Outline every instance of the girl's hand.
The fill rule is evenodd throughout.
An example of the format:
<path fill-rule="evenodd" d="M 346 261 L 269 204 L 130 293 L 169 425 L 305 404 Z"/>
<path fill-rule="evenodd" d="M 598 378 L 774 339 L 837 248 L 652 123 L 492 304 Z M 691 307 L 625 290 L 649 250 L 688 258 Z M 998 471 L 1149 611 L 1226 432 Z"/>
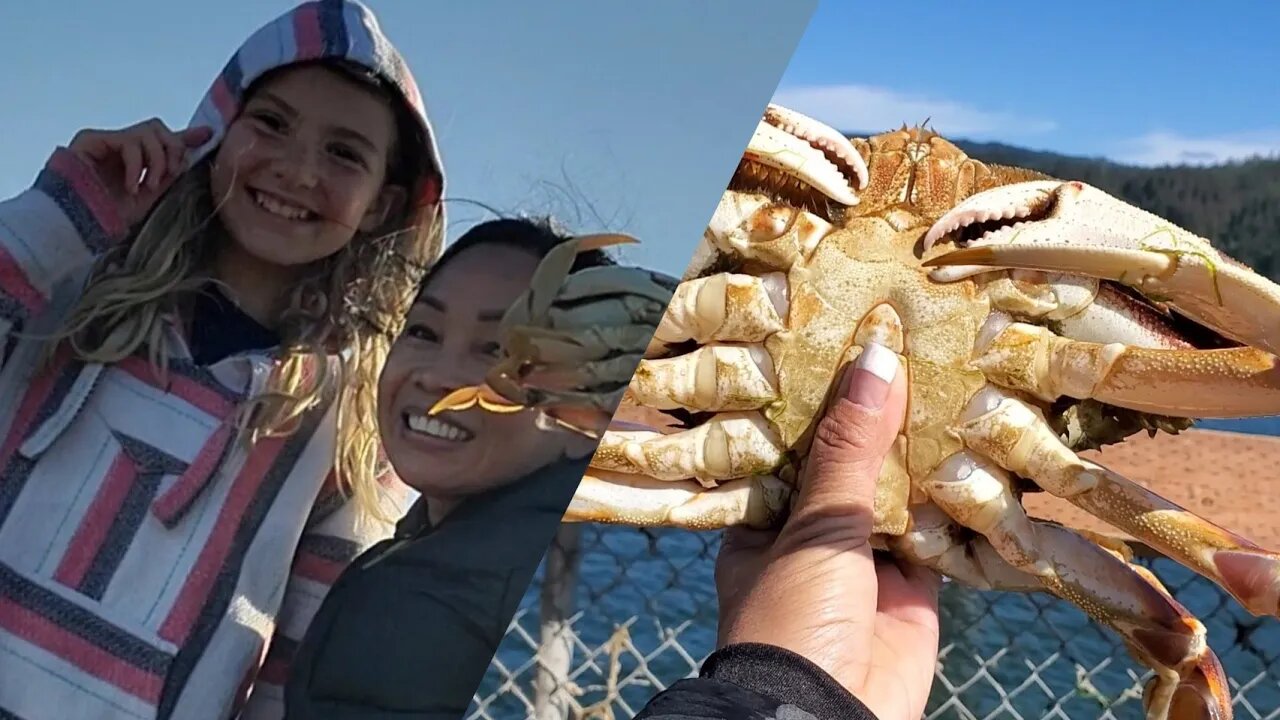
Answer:
<path fill-rule="evenodd" d="M 174 132 L 158 119 L 152 119 L 120 130 L 85 129 L 78 132 L 69 145 L 70 150 L 91 166 L 115 202 L 122 219 L 131 227 L 141 221 L 160 197 L 186 169 L 188 152 L 212 138 L 212 128 L 202 126 Z"/>

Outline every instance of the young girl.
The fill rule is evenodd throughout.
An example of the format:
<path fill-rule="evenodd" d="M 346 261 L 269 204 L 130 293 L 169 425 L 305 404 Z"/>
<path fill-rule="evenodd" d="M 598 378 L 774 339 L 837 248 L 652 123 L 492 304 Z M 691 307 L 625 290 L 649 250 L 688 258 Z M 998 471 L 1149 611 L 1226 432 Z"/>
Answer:
<path fill-rule="evenodd" d="M 369 11 L 355 2 L 327 0 L 303 4 L 259 30 L 236 52 L 201 103 L 189 129 L 173 134 L 155 120 L 115 132 L 85 131 L 53 156 L 30 190 L 0 205 L 0 716 L 28 718 L 219 718 L 278 714 L 291 651 L 335 576 L 355 555 L 390 534 L 407 501 L 407 491 L 381 462 L 376 426 L 376 380 L 425 267 L 439 254 L 444 217 L 439 204 L 444 181 L 432 132 L 415 81 Z"/>

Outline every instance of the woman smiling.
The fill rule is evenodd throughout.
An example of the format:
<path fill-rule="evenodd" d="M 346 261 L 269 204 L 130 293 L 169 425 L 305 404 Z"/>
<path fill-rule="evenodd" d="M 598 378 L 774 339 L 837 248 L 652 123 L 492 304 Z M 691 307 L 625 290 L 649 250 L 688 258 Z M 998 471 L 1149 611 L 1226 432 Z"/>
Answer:
<path fill-rule="evenodd" d="M 587 466 L 597 441 L 576 432 L 546 429 L 538 410 L 491 414 L 479 408 L 433 415 L 427 411 L 457 389 L 480 385 L 502 356 L 499 333 L 502 316 L 528 289 L 541 260 L 568 239 L 543 221 L 499 220 L 476 226 L 452 245 L 424 279 L 403 330 L 393 346 L 380 380 L 378 417 L 385 450 L 399 477 L 422 495 L 390 539 L 357 558 L 326 598 L 295 658 L 286 701 L 290 717 L 382 717 L 400 712 L 423 718 L 461 718 L 493 656 Z M 578 254 L 571 272 L 614 263 L 603 251 L 593 250 Z M 638 268 L 662 289 L 667 281 Z"/>

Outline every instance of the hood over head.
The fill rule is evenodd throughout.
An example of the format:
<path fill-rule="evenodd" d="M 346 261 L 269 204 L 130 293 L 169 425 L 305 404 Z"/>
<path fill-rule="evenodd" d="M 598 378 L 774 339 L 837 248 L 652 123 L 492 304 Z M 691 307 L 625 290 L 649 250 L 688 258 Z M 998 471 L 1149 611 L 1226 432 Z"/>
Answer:
<path fill-rule="evenodd" d="M 444 191 L 444 175 L 434 135 L 420 91 L 404 59 L 383 33 L 373 12 L 356 0 L 314 0 L 299 5 L 263 26 L 250 36 L 230 59 L 200 103 L 188 127 L 206 125 L 214 129 L 211 139 L 192 153 L 192 163 L 204 158 L 222 142 L 229 124 L 238 116 L 246 90 L 265 73 L 293 64 L 330 59 L 347 61 L 363 66 L 390 83 L 421 126 L 426 152 L 420 160 L 424 168 L 417 187 L 409 189 L 415 206 L 438 205 Z M 443 208 L 439 208 L 440 222 L 444 221 Z"/>

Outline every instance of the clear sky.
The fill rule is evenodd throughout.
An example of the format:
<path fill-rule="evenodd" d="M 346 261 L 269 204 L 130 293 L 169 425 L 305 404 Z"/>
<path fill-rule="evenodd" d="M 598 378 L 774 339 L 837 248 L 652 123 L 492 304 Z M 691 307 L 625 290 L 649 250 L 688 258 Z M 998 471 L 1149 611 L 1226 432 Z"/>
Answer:
<path fill-rule="evenodd" d="M 989 0 L 977 4 L 927 0 L 905 3 L 822 0 L 784 77 L 777 99 L 846 130 L 884 131 L 932 117 L 931 126 L 944 135 L 1002 141 L 1037 148 L 1146 164 L 1213 162 L 1240 156 L 1280 154 L 1280 3 L 1231 1 L 1215 3 L 1089 0 L 1035 3 Z"/>
<path fill-rule="evenodd" d="M 680 274 L 815 7 L 814 0 L 662 0 L 640 3 L 575 0 L 535 3 L 512 0 L 368 0 L 386 32 L 406 56 L 423 89 L 438 134 L 452 198 L 479 201 L 503 211 L 552 212 L 580 231 L 612 230 L 635 233 L 645 244 L 626 252 L 626 259 Z M 196 104 L 233 51 L 256 28 L 295 3 L 279 0 L 228 0 L 217 3 L 171 2 L 167 0 L 61 0 L 45 3 L 3 3 L 0 14 L 0 136 L 0 198 L 26 188 L 53 147 L 68 140 L 82 127 L 121 127 L 157 115 L 172 126 L 185 126 Z M 451 208 L 451 238 L 487 214 L 456 201 Z"/>
<path fill-rule="evenodd" d="M 452 237 L 487 215 L 459 200 L 476 200 L 505 211 L 553 212 L 578 229 L 631 231 L 645 241 L 625 258 L 680 273 L 764 105 L 782 78 L 775 99 L 846 130 L 882 130 L 926 119 L 944 134 L 1138 163 L 1206 162 L 1280 151 L 1280 45 L 1270 36 L 1280 24 L 1280 4 L 1221 2 L 1210 19 L 1205 5 L 1182 2 L 1031 4 L 994 0 L 977 5 L 924 0 L 906 6 L 845 0 L 776 3 L 769 0 L 660 0 L 656 2 L 369 0 L 424 86 L 450 178 Z M 5 3 L 0 10 L 0 88 L 6 101 L 0 104 L 0 196 L 9 196 L 29 183 L 49 150 L 83 126 L 120 127 L 154 115 L 182 125 L 214 75 L 249 31 L 293 4 L 285 0 L 238 0 L 202 5 L 155 0 L 61 0 L 49 3 Z"/>

